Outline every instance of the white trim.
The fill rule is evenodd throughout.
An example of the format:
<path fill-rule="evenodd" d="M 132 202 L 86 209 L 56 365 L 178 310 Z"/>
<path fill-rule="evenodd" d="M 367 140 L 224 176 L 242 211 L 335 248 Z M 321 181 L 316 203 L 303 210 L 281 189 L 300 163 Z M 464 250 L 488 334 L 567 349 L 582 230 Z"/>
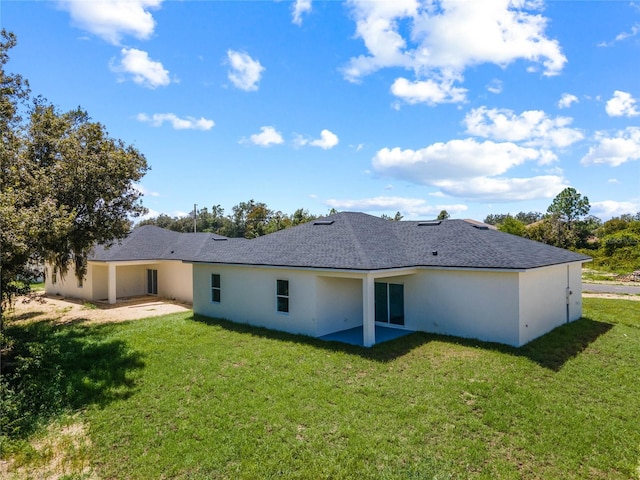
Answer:
<path fill-rule="evenodd" d="M 350 278 L 362 278 L 369 275 L 373 275 L 377 278 L 381 278 L 406 275 L 411 275 L 423 270 L 476 271 L 480 272 L 517 273 L 543 269 L 553 268 L 564 265 L 584 264 L 592 259 L 567 262 L 528 268 L 504 268 L 482 267 L 440 266 L 417 266 L 397 267 L 386 269 L 363 270 L 353 269 L 338 269 L 323 267 L 284 266 L 253 264 L 243 264 L 212 262 L 184 261 L 182 262 L 194 265 L 216 265 L 228 267 L 249 268 L 254 269 L 258 268 L 288 270 L 321 272 L 322 276 Z"/>
<path fill-rule="evenodd" d="M 277 314 L 284 315 L 289 315 L 291 308 L 290 302 L 289 279 L 276 279 L 275 286 L 275 309 Z M 282 295 L 278 293 L 278 286 L 279 282 L 287 282 L 287 295 Z M 282 311 L 278 309 L 278 302 L 279 298 L 287 298 L 287 311 Z"/>
<path fill-rule="evenodd" d="M 221 282 L 222 284 L 221 278 L 221 274 L 212 272 L 211 274 L 210 272 L 210 303 L 215 304 L 220 304 L 221 302 Z M 215 288 L 213 280 L 214 279 L 214 275 L 217 275 L 219 279 L 219 282 L 220 286 Z M 213 295 L 214 289 L 218 291 L 220 300 L 216 301 L 213 299 Z"/>

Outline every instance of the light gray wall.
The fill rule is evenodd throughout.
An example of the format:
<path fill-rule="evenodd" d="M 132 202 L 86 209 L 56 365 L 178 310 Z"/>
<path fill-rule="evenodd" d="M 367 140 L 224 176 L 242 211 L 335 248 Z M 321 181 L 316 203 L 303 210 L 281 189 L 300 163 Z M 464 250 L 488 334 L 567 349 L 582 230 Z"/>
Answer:
<path fill-rule="evenodd" d="M 363 320 L 362 279 L 356 278 L 324 277 L 320 276 L 317 279 L 317 322 L 316 335 L 320 336 L 339 331 L 361 326 Z"/>
<path fill-rule="evenodd" d="M 259 268 L 236 266 L 219 266 L 204 264 L 193 264 L 193 313 L 290 332 L 316 336 L 316 276 L 308 272 L 275 268 Z M 277 279 L 289 281 L 289 302 L 290 310 L 288 314 L 276 312 L 276 283 Z M 221 303 L 211 302 L 211 273 L 221 274 Z"/>
<path fill-rule="evenodd" d="M 536 269 L 520 273 L 520 346 L 536 338 L 569 321 L 573 321 L 581 317 L 582 313 L 581 278 L 581 263 L 567 265 L 562 265 Z M 572 293 L 567 300 L 567 287 Z M 569 314 L 567 318 L 567 304 L 569 308 Z"/>
<path fill-rule="evenodd" d="M 581 316 L 580 264 L 520 272 L 422 269 L 413 274 L 381 277 L 375 281 L 403 284 L 405 297 L 405 328 L 409 329 L 490 341 L 519 346 L 565 322 L 566 318 L 566 289 L 568 280 L 574 293 L 570 299 L 570 315 L 572 320 Z M 206 265 L 194 264 L 193 269 L 193 307 L 195 313 L 296 333 L 318 336 L 362 325 L 362 280 L 355 273 L 351 277 L 290 269 Z M 275 294 L 277 279 L 289 280 L 290 296 L 290 311 L 287 315 L 276 312 Z M 210 276 L 213 272 L 221 275 L 221 304 L 211 303 L 211 283 Z"/>
<path fill-rule="evenodd" d="M 519 307 L 518 274 L 509 272 L 439 270 L 423 270 L 413 276 L 407 277 L 405 284 L 405 322 L 408 329 L 430 332 L 503 343 L 515 346 L 519 344 Z"/>

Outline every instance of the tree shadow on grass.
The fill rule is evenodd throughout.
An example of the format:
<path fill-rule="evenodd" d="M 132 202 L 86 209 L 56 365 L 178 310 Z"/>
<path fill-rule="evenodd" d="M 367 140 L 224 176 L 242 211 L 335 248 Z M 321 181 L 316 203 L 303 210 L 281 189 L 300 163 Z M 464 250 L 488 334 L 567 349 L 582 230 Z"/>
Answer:
<path fill-rule="evenodd" d="M 367 348 L 334 341 L 326 341 L 303 335 L 299 335 L 198 315 L 194 315 L 193 320 L 206 324 L 219 326 L 227 330 L 259 337 L 309 345 L 331 351 L 356 355 L 373 361 L 388 362 L 400 357 L 430 342 L 444 342 L 461 346 L 496 351 L 515 356 L 527 358 L 545 368 L 558 372 L 568 360 L 577 356 L 602 335 L 606 334 L 614 325 L 584 317 L 576 321 L 563 325 L 519 348 L 497 343 L 423 332 L 417 332 Z"/>
<path fill-rule="evenodd" d="M 8 322 L 3 330 L 2 377 L 0 385 L 0 432 L 11 439 L 25 438 L 57 415 L 93 405 L 103 406 L 115 400 L 127 398 L 133 393 L 135 385 L 131 373 L 144 366 L 141 355 L 129 350 L 125 342 L 108 338 L 104 326 L 58 325 L 49 321 L 28 322 Z"/>

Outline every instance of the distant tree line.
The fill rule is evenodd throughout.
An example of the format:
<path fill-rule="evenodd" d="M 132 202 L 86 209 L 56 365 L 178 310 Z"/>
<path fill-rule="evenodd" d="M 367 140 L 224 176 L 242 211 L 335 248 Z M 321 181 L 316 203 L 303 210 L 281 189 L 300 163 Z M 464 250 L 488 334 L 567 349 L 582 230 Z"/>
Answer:
<path fill-rule="evenodd" d="M 603 223 L 599 218 L 589 214 L 590 206 L 588 198 L 580 194 L 574 188 L 568 187 L 555 197 L 545 214 L 538 212 L 521 212 L 515 215 L 505 214 L 491 214 L 484 219 L 485 223 L 497 226 L 499 230 L 559 247 L 579 251 L 593 258 L 593 266 L 614 271 L 632 271 L 640 269 L 640 212 L 615 217 Z"/>
<path fill-rule="evenodd" d="M 269 209 L 266 204 L 252 199 L 245 202 L 241 202 L 233 207 L 231 214 L 225 215 L 224 210 L 220 205 L 214 205 L 211 209 L 205 207 L 196 211 L 196 217 L 194 223 L 194 213 L 184 216 L 171 216 L 163 214 L 139 222 L 136 226 L 152 225 L 171 230 L 184 233 L 196 231 L 214 233 L 231 238 L 254 238 L 315 220 L 320 217 L 302 208 L 297 209 L 292 215 Z M 384 214 L 380 217 L 389 221 L 400 221 L 405 217 L 398 211 L 392 216 Z M 450 218 L 447 210 L 442 210 L 438 216 L 437 220 L 444 220 Z M 333 208 L 328 212 L 329 216 L 338 212 Z"/>
<path fill-rule="evenodd" d="M 137 226 L 152 225 L 179 232 L 194 232 L 194 226 L 198 232 L 205 232 L 214 233 L 232 238 L 253 238 L 271 233 L 314 220 L 319 217 L 300 207 L 291 215 L 269 209 L 266 204 L 252 199 L 245 202 L 241 202 L 233 207 L 230 214 L 224 215 L 224 209 L 219 205 L 215 205 L 210 209 L 206 207 L 199 209 L 195 212 L 195 223 L 193 211 L 189 216 L 171 216 L 164 214 L 138 222 Z"/>

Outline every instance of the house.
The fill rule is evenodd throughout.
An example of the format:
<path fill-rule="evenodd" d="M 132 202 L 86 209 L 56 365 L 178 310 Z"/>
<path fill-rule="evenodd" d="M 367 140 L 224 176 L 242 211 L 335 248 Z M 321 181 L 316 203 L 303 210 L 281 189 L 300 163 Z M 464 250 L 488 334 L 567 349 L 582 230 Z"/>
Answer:
<path fill-rule="evenodd" d="M 119 247 L 99 252 L 88 263 L 103 269 L 98 284 L 103 285 L 107 279 L 118 284 L 108 289 L 113 300 L 123 292 L 143 291 L 156 283 L 152 266 L 158 264 L 157 291 L 162 296 L 161 280 L 191 267 L 193 311 L 198 314 L 320 338 L 336 332 L 358 329 L 364 346 L 376 344 L 376 326 L 409 331 L 433 332 L 520 346 L 564 323 L 581 318 L 581 266 L 589 257 L 498 231 L 484 224 L 465 220 L 421 221 L 390 221 L 360 213 L 343 212 L 295 227 L 250 240 L 226 238 L 209 234 L 178 234 L 186 237 L 167 237 L 176 233 L 139 228 Z M 176 262 L 165 274 L 161 275 L 162 262 Z M 163 240 L 151 245 L 156 235 Z"/>
<path fill-rule="evenodd" d="M 66 275 L 54 274 L 51 266 L 46 265 L 45 292 L 50 295 L 60 295 L 92 301 L 107 301 L 113 305 L 117 298 L 133 297 L 149 294 L 189 303 L 193 302 L 192 266 L 181 260 L 194 251 L 198 250 L 211 239 L 226 238 L 210 233 L 180 233 L 153 226 L 143 226 L 133 230 L 124 240 L 108 248 L 98 245 L 87 259 L 87 273 L 81 280 L 76 277 L 72 267 Z"/>

